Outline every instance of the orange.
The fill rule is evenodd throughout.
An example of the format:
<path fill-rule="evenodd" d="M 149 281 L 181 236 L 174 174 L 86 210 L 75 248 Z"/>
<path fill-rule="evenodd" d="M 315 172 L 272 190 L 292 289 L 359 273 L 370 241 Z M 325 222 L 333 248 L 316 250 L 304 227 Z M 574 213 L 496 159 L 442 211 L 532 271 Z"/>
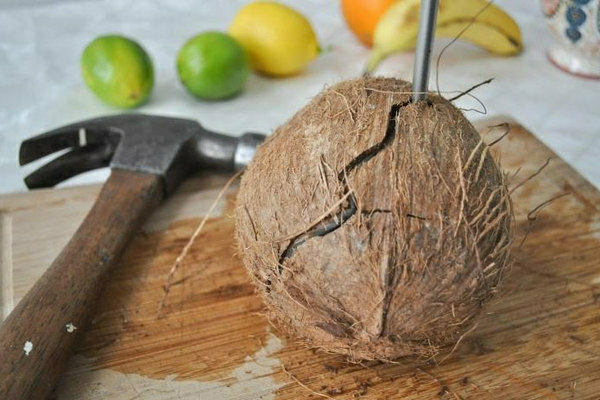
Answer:
<path fill-rule="evenodd" d="M 341 0 L 341 5 L 343 14 L 349 27 L 361 42 L 368 46 L 372 46 L 373 33 L 379 19 L 391 4 L 392 5 L 396 0 Z"/>

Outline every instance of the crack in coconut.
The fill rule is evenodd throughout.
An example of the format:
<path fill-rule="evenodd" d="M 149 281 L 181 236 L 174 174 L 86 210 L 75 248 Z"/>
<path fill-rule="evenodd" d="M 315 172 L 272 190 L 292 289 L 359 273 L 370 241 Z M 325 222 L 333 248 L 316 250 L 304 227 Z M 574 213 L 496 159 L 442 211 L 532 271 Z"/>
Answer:
<path fill-rule="evenodd" d="M 322 221 L 321 224 L 310 229 L 295 236 L 281 254 L 278 261 L 278 274 L 281 275 L 283 271 L 283 262 L 291 257 L 294 253 L 296 249 L 308 240 L 314 237 L 322 237 L 337 230 L 353 216 L 355 215 L 358 209 L 358 202 L 354 193 L 350 193 L 348 200 L 348 206 L 343 209 L 339 214 L 334 213 Z M 402 108 L 410 104 L 410 100 L 405 102 L 392 105 L 389 112 L 388 122 L 385 134 L 381 141 L 362 152 L 352 160 L 338 173 L 337 178 L 343 186 L 344 195 L 348 195 L 349 191 L 347 176 L 351 171 L 370 160 L 390 145 L 394 140 L 396 136 L 396 122 Z M 371 215 L 377 212 L 387 213 L 391 210 L 377 210 L 363 211 L 361 215 Z M 417 216 L 410 214 L 406 216 L 421 219 L 426 218 Z"/>

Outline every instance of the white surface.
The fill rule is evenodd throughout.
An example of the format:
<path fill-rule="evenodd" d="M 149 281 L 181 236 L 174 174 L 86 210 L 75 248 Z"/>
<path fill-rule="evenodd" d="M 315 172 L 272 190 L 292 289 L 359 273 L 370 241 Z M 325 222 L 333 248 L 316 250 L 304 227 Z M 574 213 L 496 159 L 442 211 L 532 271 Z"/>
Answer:
<path fill-rule="evenodd" d="M 156 80 L 155 90 L 150 102 L 138 111 L 180 116 L 197 119 L 212 129 L 237 135 L 247 130 L 268 132 L 286 120 L 324 86 L 360 74 L 369 51 L 357 42 L 345 25 L 336 0 L 287 1 L 310 18 L 325 51 L 301 76 L 276 80 L 252 75 L 244 93 L 231 101 L 210 103 L 195 100 L 184 91 L 177 79 L 174 66 L 176 53 L 186 39 L 204 30 L 225 30 L 243 1 L 239 0 L 170 1 L 166 0 L 64 1 L 24 2 L 0 0 L 0 193 L 25 190 L 21 177 L 41 164 L 20 168 L 17 164 L 18 144 L 27 137 L 72 121 L 120 111 L 101 104 L 82 84 L 79 71 L 79 57 L 86 44 L 99 34 L 119 33 L 135 38 L 147 49 L 154 61 Z M 490 77 L 496 77 L 493 83 L 477 90 L 476 94 L 486 105 L 489 113 L 511 115 L 525 125 L 594 184 L 600 188 L 600 81 L 583 80 L 564 74 L 548 63 L 544 53 L 552 39 L 536 0 L 498 0 L 498 4 L 514 16 L 522 28 L 526 51 L 517 58 L 498 58 L 468 44 L 457 43 L 447 50 L 441 62 L 440 85 L 442 90 L 463 90 Z M 384 63 L 377 73 L 408 79 L 412 77 L 412 53 L 392 57 Z M 104 171 L 86 174 L 72 180 L 68 184 L 98 181 L 107 176 Z M 434 58 L 447 41 L 439 39 L 434 49 Z M 467 98 L 461 105 L 468 108 L 478 106 Z M 474 111 L 466 114 L 471 120 L 482 117 Z"/>

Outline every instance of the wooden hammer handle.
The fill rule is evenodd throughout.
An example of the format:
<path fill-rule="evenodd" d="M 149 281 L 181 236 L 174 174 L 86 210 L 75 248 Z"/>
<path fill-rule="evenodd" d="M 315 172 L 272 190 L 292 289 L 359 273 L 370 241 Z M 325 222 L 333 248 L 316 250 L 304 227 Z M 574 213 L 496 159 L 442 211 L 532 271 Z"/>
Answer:
<path fill-rule="evenodd" d="M 52 390 L 65 364 L 78 333 L 84 330 L 87 315 L 91 312 L 109 271 L 118 259 L 129 239 L 141 225 L 146 217 L 163 198 L 163 180 L 157 175 L 117 170 L 113 170 L 94 205 L 73 237 L 44 274 L 21 300 L 4 322 L 0 322 L 0 399 L 12 400 L 29 399 L 45 399 Z"/>

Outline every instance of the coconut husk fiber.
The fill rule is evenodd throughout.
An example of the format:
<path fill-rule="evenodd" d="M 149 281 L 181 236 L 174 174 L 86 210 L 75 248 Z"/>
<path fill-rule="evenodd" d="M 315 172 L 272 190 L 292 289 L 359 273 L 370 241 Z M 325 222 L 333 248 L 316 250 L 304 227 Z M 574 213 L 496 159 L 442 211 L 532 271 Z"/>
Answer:
<path fill-rule="evenodd" d="M 261 147 L 242 178 L 236 211 L 237 239 L 242 259 L 264 300 L 271 320 L 308 345 L 347 355 L 354 360 L 367 359 L 390 360 L 405 356 L 430 358 L 453 346 L 474 324 L 484 302 L 494 294 L 510 262 L 509 250 L 512 215 L 510 200 L 503 175 L 477 132 L 457 108 L 441 97 L 431 94 L 426 102 L 410 103 L 410 83 L 392 78 L 362 78 L 343 82 L 324 90 L 282 126 Z"/>

